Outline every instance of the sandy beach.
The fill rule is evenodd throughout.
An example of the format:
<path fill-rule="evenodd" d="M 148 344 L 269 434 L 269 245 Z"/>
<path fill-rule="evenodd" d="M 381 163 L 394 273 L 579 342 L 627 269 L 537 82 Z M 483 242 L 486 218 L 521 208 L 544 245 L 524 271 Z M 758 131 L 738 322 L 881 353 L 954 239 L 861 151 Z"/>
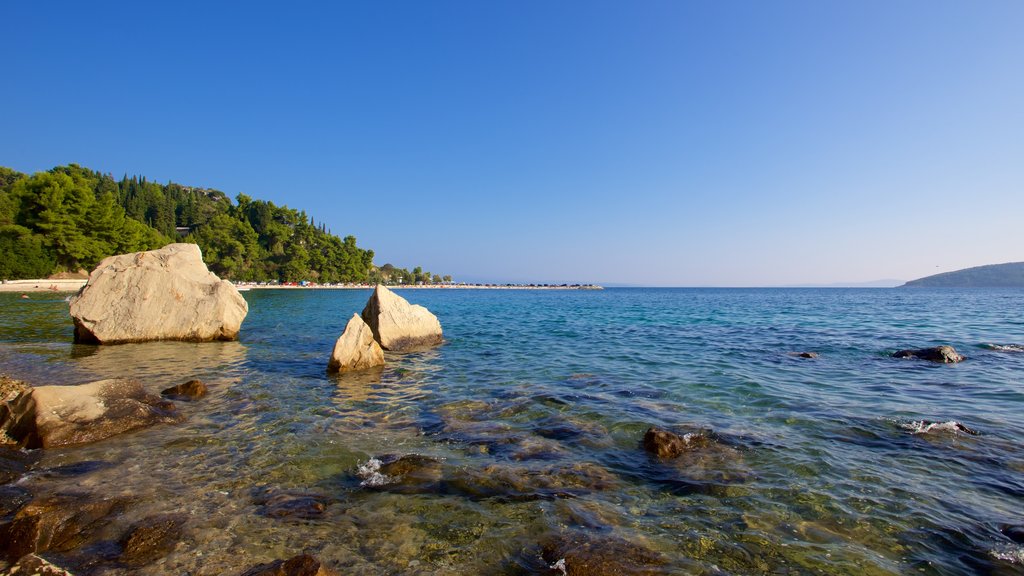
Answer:
<path fill-rule="evenodd" d="M 86 283 L 86 279 L 28 279 L 24 280 L 6 280 L 0 283 L 0 292 L 20 292 L 24 293 L 35 292 L 76 292 Z"/>

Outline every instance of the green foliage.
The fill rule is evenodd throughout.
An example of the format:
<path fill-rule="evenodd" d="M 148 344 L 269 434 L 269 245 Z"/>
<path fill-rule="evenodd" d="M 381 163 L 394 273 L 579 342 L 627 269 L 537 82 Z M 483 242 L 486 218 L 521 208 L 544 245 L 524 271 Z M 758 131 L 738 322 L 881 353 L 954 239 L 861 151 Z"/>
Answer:
<path fill-rule="evenodd" d="M 47 276 L 51 273 L 55 265 L 54 255 L 45 247 L 42 235 L 33 234 L 28 228 L 16 225 L 5 225 L 0 227 L 0 278 L 38 278 Z"/>
<path fill-rule="evenodd" d="M 414 273 L 392 267 L 394 274 L 381 274 L 373 265 L 374 251 L 359 248 L 353 235 L 341 239 L 315 223 L 304 212 L 238 194 L 234 206 L 224 193 L 212 189 L 188 187 L 173 183 L 163 185 L 135 176 L 116 181 L 110 176 L 72 164 L 28 176 L 0 166 L 0 277 L 13 278 L 43 277 L 60 270 L 91 268 L 108 255 L 158 248 L 178 239 L 200 245 L 209 268 L 223 278 L 244 281 L 278 280 L 287 282 L 314 281 L 322 283 L 383 281 L 408 283 L 439 281 L 438 277 L 417 267 Z"/>

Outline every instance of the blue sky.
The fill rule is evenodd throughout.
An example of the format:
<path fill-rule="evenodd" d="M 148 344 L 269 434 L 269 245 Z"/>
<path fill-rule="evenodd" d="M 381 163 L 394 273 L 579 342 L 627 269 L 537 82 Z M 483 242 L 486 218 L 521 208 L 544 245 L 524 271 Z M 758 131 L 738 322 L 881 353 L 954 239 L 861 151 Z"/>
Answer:
<path fill-rule="evenodd" d="M 352 234 L 377 253 L 377 264 L 417 265 L 461 280 L 743 286 L 906 279 L 976 265 L 1024 259 L 1024 2 L 875 1 L 813 2 L 547 2 L 175 3 L 162 7 L 143 2 L 4 2 L 1 6 L 0 164 L 31 173 L 71 161 L 106 172 L 212 187 L 303 209 L 338 235 Z"/>

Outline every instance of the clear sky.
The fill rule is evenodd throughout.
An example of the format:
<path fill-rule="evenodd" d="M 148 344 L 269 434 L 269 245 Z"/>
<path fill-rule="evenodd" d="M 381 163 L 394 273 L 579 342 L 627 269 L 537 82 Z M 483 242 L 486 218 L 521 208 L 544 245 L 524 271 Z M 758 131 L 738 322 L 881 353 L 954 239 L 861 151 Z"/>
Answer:
<path fill-rule="evenodd" d="M 298 208 L 376 252 L 376 263 L 415 266 L 468 281 L 585 282 L 694 286 L 777 285 L 907 279 L 964 267 L 1024 259 L 1024 2 L 931 0 L 586 2 L 551 1 L 271 2 L 44 2 L 11 0 L 0 4 L 0 164 L 29 173 L 72 162 L 105 172 L 216 188 Z"/>

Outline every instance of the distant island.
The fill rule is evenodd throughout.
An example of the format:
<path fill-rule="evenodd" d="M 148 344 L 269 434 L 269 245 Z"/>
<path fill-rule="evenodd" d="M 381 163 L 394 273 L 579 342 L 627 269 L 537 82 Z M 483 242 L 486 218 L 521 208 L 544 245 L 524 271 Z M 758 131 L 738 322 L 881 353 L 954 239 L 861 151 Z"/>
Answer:
<path fill-rule="evenodd" d="M 901 287 L 935 287 L 968 288 L 978 287 L 989 288 L 1024 288 L 1024 262 L 987 265 L 938 274 L 907 282 Z"/>

